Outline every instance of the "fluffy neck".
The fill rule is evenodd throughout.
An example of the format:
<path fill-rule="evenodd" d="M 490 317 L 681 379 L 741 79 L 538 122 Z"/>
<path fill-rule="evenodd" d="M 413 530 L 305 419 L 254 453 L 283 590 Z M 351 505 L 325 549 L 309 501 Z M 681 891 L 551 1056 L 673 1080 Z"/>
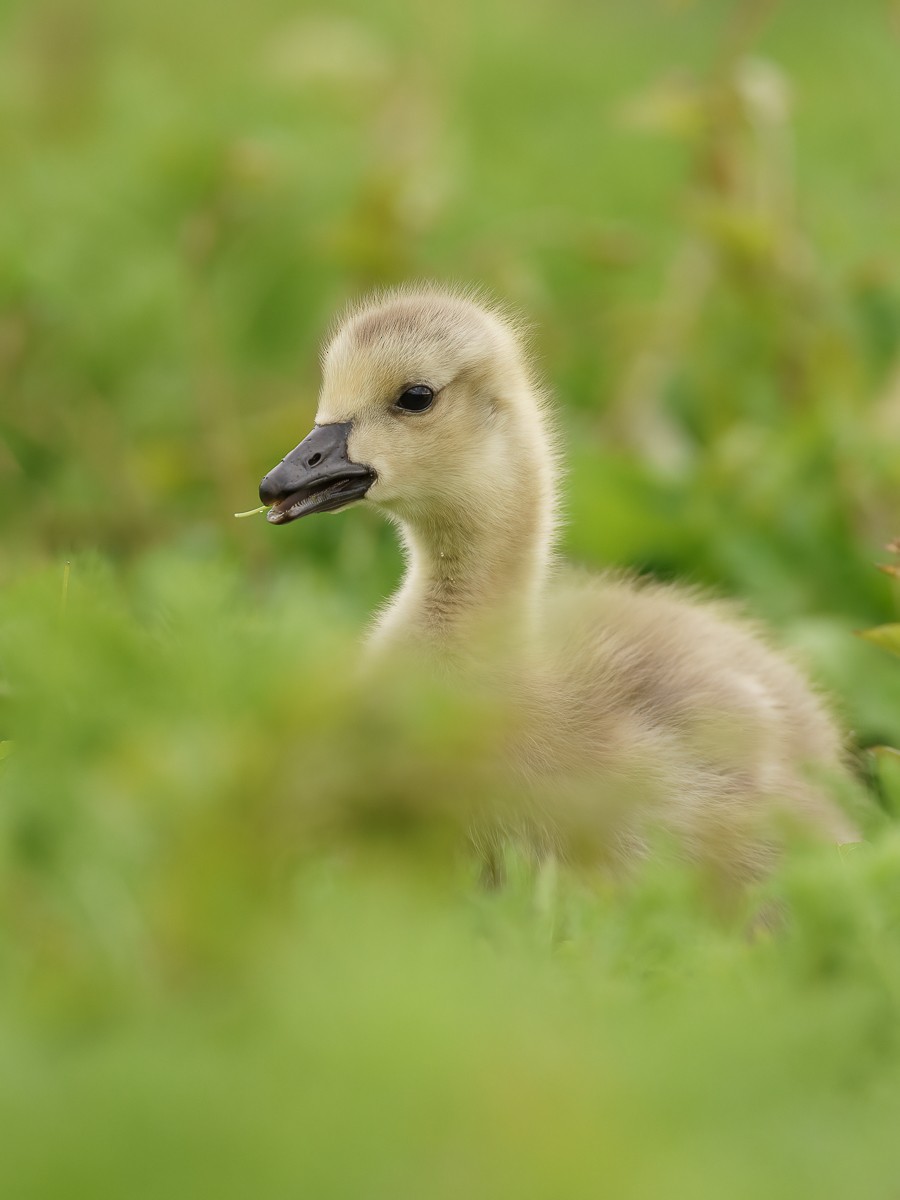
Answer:
<path fill-rule="evenodd" d="M 555 487 L 552 451 L 536 406 L 532 400 L 520 427 L 486 452 L 477 487 L 461 488 L 463 494 L 447 495 L 427 512 L 413 508 L 391 514 L 400 527 L 408 565 L 402 585 L 381 616 L 374 634 L 374 643 L 421 642 L 452 655 L 481 646 L 485 637 L 498 647 L 520 650 L 529 642 L 539 622 L 543 592 L 550 563 L 555 522 Z"/>

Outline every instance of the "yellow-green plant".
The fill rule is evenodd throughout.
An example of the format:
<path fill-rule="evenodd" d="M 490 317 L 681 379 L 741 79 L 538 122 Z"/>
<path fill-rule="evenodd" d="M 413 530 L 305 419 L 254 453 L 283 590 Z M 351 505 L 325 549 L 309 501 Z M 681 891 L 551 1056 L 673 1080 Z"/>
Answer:
<path fill-rule="evenodd" d="M 900 623 L 888 623 L 861 632 L 860 636 L 874 644 L 879 646 L 893 654 L 900 656 Z M 900 578 L 900 562 L 878 564 L 878 568 L 884 573 L 894 578 Z M 886 545 L 885 550 L 896 556 L 900 556 L 900 539 L 895 539 Z"/>
<path fill-rule="evenodd" d="M 871 753 L 875 756 L 878 780 L 891 808 L 895 809 L 894 797 L 900 797 L 900 749 L 894 746 L 881 744 L 870 747 Z M 860 632 L 859 636 L 877 646 L 896 656 L 900 656 L 900 621 L 880 625 Z M 879 570 L 894 578 L 900 578 L 900 562 L 878 564 Z M 886 545 L 885 549 L 894 556 L 900 556 L 900 539 L 895 539 Z"/>

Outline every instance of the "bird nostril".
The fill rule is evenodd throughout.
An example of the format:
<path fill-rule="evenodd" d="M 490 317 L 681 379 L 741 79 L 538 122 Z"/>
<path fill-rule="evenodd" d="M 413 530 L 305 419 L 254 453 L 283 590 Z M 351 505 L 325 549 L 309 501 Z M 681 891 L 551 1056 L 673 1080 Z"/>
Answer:
<path fill-rule="evenodd" d="M 309 458 L 308 463 L 308 467 L 314 467 L 320 462 L 322 457 L 321 453 L 316 452 Z"/>

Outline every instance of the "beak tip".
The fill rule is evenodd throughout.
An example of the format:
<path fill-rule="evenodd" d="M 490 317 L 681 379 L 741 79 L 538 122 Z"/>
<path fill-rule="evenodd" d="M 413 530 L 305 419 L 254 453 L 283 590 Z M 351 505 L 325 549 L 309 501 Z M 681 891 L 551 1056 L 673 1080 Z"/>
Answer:
<path fill-rule="evenodd" d="M 260 481 L 258 493 L 261 503 L 271 505 L 277 499 L 279 490 L 277 487 L 273 487 L 271 476 L 271 472 Z"/>

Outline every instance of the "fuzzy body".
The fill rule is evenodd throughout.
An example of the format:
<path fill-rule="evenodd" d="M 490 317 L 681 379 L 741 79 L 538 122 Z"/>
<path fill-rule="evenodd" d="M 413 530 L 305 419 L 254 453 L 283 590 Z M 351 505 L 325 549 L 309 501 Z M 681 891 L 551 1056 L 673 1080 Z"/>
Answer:
<path fill-rule="evenodd" d="M 362 305 L 339 325 L 324 354 L 318 424 L 351 421 L 350 456 L 378 473 L 365 500 L 398 525 L 408 561 L 403 584 L 376 619 L 370 643 L 382 660 L 409 649 L 457 672 L 491 676 L 522 717 L 506 756 L 524 786 L 523 820 L 540 839 L 571 855 L 621 863 L 643 855 L 657 830 L 674 838 L 688 857 L 717 864 L 737 879 L 756 878 L 773 860 L 772 811 L 777 808 L 836 842 L 856 835 L 818 780 L 843 773 L 841 733 L 800 671 L 732 608 L 683 589 L 645 584 L 620 575 L 577 575 L 556 562 L 558 452 L 545 396 L 530 371 L 514 322 L 469 296 L 427 288 L 385 294 Z M 437 393 L 432 409 L 419 415 L 397 412 L 395 400 L 410 384 L 428 384 Z"/>

